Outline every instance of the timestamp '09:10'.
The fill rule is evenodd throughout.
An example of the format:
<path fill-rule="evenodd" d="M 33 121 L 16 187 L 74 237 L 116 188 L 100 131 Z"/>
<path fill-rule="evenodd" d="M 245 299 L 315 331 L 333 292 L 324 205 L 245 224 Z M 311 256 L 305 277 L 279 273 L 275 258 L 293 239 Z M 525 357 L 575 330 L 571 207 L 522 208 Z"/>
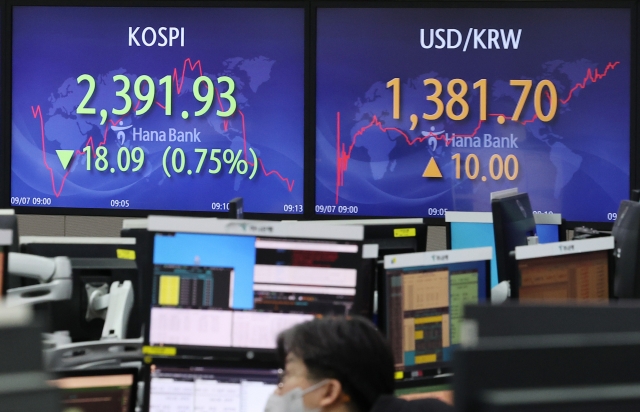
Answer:
<path fill-rule="evenodd" d="M 213 202 L 211 205 L 211 209 L 213 210 L 220 211 L 229 211 L 229 203 L 221 202 Z"/>

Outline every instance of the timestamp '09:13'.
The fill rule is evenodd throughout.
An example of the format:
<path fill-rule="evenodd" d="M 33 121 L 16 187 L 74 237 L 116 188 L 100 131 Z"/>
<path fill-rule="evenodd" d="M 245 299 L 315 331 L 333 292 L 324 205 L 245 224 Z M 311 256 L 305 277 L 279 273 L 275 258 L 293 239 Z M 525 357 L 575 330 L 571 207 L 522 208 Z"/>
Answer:
<path fill-rule="evenodd" d="M 303 205 L 301 204 L 286 204 L 282 206 L 285 213 L 302 213 L 303 211 Z"/>

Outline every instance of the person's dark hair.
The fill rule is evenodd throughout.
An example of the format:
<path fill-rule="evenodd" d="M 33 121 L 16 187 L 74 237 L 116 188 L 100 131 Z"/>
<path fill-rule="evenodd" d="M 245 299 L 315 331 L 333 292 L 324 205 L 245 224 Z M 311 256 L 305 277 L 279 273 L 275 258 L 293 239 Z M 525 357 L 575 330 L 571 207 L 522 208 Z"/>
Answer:
<path fill-rule="evenodd" d="M 357 317 L 326 317 L 299 324 L 281 333 L 277 339 L 278 353 L 283 363 L 288 353 L 292 353 L 303 361 L 309 372 L 309 379 L 316 380 L 330 378 L 337 379 L 359 412 L 369 412 L 379 395 L 392 394 L 394 389 L 394 361 L 391 350 L 385 339 L 370 321 Z"/>

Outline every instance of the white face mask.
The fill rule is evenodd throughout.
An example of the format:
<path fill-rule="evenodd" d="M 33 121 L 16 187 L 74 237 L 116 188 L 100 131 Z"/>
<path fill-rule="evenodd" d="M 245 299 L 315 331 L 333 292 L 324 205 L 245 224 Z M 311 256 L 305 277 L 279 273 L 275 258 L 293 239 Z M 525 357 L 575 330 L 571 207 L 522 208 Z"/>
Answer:
<path fill-rule="evenodd" d="M 265 407 L 265 412 L 319 412 L 321 408 L 310 409 L 305 407 L 303 397 L 307 394 L 327 384 L 328 380 L 324 380 L 303 390 L 298 387 L 291 390 L 283 395 L 279 395 L 276 393 L 271 394 Z"/>

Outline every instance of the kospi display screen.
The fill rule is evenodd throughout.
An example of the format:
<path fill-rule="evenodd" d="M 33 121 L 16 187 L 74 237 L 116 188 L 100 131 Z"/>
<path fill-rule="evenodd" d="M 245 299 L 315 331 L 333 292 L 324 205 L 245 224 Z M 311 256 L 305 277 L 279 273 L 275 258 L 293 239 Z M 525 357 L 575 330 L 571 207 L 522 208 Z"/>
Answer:
<path fill-rule="evenodd" d="M 37 7 L 17 6 L 13 8 L 12 146 L 11 206 L 62 208 L 79 208 L 225 212 L 231 199 L 242 196 L 246 213 L 301 213 L 303 196 L 304 8 L 266 8 L 166 7 L 162 8 L 114 7 Z"/>
<path fill-rule="evenodd" d="M 613 221 L 620 201 L 628 196 L 630 183 L 631 91 L 631 8 L 512 8 L 318 8 L 317 13 L 316 125 L 316 214 L 443 217 L 446 210 L 467 211 L 490 211 L 490 192 L 514 187 L 529 194 L 534 211 L 560 213 L 567 221 Z"/>

